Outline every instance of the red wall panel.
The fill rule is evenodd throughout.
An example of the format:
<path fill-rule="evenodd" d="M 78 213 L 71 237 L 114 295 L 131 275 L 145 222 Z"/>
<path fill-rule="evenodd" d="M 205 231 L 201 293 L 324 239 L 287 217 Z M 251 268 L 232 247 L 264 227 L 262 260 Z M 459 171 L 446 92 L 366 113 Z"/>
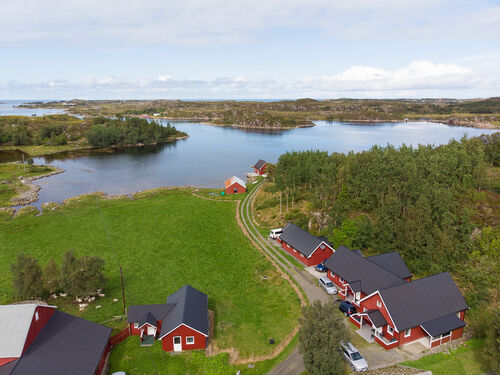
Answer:
<path fill-rule="evenodd" d="M 206 337 L 198 332 L 184 325 L 182 325 L 171 332 L 166 336 L 162 339 L 162 347 L 164 351 L 173 351 L 173 337 L 177 336 L 181 336 L 182 349 L 183 351 L 187 350 L 206 349 Z M 186 344 L 186 337 L 193 336 L 194 338 L 194 344 Z"/>
<path fill-rule="evenodd" d="M 23 350 L 23 354 L 29 346 L 35 339 L 38 335 L 42 329 L 52 316 L 56 310 L 54 307 L 42 306 L 37 306 L 33 315 L 31 324 L 27 336 Z M 38 313 L 38 320 L 36 320 L 36 316 Z"/>

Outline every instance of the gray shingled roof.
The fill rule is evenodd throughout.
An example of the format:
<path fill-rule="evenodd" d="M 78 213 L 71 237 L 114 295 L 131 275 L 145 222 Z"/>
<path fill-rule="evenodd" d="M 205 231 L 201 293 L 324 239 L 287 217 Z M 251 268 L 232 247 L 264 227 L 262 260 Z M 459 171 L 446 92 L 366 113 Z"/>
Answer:
<path fill-rule="evenodd" d="M 62 375 L 87 375 L 95 373 L 105 349 L 106 349 L 112 329 L 56 310 L 53 315 L 30 346 L 18 361 L 15 366 L 8 374 L 13 375 L 28 375 L 39 374 Z"/>
<path fill-rule="evenodd" d="M 175 306 L 171 304 L 154 304 L 152 305 L 133 305 L 128 307 L 127 322 L 130 323 L 141 323 L 145 318 L 148 313 L 151 313 L 154 318 L 158 321 L 163 319 Z"/>
<path fill-rule="evenodd" d="M 167 302 L 169 304 L 175 304 L 174 308 L 163 321 L 160 334 L 160 338 L 167 334 L 182 324 L 184 324 L 208 336 L 209 331 L 208 312 L 208 299 L 207 295 L 188 285 L 186 285 L 169 296 L 168 295 Z"/>
<path fill-rule="evenodd" d="M 404 279 L 412 277 L 412 273 L 411 273 L 403 260 L 398 252 L 394 251 L 395 252 L 386 253 L 368 257 L 366 259 L 374 263 L 397 276 Z"/>
<path fill-rule="evenodd" d="M 441 317 L 431 321 L 425 323 L 421 325 L 424 330 L 433 337 L 437 337 L 443 334 L 451 331 L 465 326 L 466 324 L 464 321 L 457 317 L 456 313 L 452 313 Z"/>
<path fill-rule="evenodd" d="M 369 310 L 366 312 L 368 316 L 372 322 L 375 326 L 377 328 L 387 325 L 387 322 L 380 311 L 375 309 L 373 310 Z"/>
<path fill-rule="evenodd" d="M 326 267 L 343 278 L 357 290 L 353 291 L 361 291 L 368 295 L 378 290 L 407 283 L 404 280 L 389 272 L 372 262 L 341 245 L 324 263 Z"/>
<path fill-rule="evenodd" d="M 141 320 L 139 323 L 139 327 L 141 327 L 146 324 L 148 324 L 156 327 L 157 323 L 157 319 L 153 316 L 151 312 L 148 312 Z"/>
<path fill-rule="evenodd" d="M 308 258 L 314 251 L 324 240 L 323 238 L 315 236 L 292 223 L 288 223 L 283 229 L 283 233 L 280 235 L 280 239 L 290 245 L 295 249 Z"/>
<path fill-rule="evenodd" d="M 442 317 L 469 308 L 458 288 L 448 272 L 446 272 L 421 279 L 386 289 L 380 290 L 380 294 L 398 330 L 402 331 Z"/>
<path fill-rule="evenodd" d="M 258 169 L 259 171 L 267 162 L 261 159 L 259 159 L 259 160 L 256 164 L 255 162 L 254 168 Z"/>

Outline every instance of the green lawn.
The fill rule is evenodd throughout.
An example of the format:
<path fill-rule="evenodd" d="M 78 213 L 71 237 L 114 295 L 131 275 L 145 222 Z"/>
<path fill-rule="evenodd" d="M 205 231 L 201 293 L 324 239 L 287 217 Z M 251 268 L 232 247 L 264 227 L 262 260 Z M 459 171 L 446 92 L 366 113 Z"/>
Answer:
<path fill-rule="evenodd" d="M 11 275 L 8 268 L 19 252 L 25 252 L 39 259 L 42 266 L 52 257 L 60 261 L 62 253 L 70 249 L 80 256 L 85 254 L 102 256 L 106 261 L 106 272 L 109 280 L 104 290 L 106 297 L 99 299 L 82 313 L 82 317 L 101 323 L 123 314 L 118 267 L 122 265 L 125 279 L 127 304 L 163 303 L 167 295 L 187 283 L 207 293 L 209 297 L 209 308 L 215 312 L 215 344 L 221 348 L 236 348 L 242 357 L 271 353 L 272 347 L 267 343 L 271 337 L 278 343 L 294 328 L 300 313 L 300 301 L 291 287 L 255 248 L 243 234 L 235 222 L 235 204 L 215 202 L 193 196 L 189 190 L 172 190 L 165 189 L 136 194 L 136 199 L 97 200 L 95 195 L 77 197 L 66 205 L 44 212 L 41 217 L 25 216 L 5 221 L 0 227 L 0 304 L 14 301 Z M 71 300 L 59 298 L 48 302 L 59 306 L 63 310 L 78 315 L 77 307 Z M 114 328 L 124 326 L 123 321 L 105 323 Z M 112 302 L 117 297 L 120 302 Z"/>
<path fill-rule="evenodd" d="M 426 356 L 414 361 L 408 361 L 401 363 L 404 365 L 424 370 L 428 370 L 432 371 L 433 375 L 480 375 L 485 373 L 486 371 L 482 366 L 482 352 L 484 345 L 484 340 L 473 339 L 466 342 L 465 345 L 458 348 L 450 353 L 446 352 L 443 352 Z"/>

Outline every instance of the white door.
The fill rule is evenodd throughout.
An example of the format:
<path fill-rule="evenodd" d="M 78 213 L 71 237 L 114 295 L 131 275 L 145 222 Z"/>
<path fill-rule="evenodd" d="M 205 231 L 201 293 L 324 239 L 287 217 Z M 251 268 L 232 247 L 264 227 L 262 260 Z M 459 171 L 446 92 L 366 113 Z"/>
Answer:
<path fill-rule="evenodd" d="M 174 351 L 178 352 L 181 351 L 182 351 L 182 338 L 180 336 L 176 336 L 174 337 L 173 338 L 173 343 Z"/>

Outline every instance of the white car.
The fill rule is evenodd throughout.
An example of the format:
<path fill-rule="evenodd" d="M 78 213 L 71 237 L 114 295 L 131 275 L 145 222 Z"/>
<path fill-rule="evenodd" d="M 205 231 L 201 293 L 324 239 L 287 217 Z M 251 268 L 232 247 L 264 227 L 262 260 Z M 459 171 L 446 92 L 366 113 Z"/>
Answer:
<path fill-rule="evenodd" d="M 337 294 L 337 290 L 335 286 L 332 282 L 328 277 L 321 277 L 320 279 L 319 277 L 318 285 L 323 288 L 326 292 L 326 293 L 330 295 Z"/>
<path fill-rule="evenodd" d="M 363 372 L 368 370 L 368 365 L 366 361 L 353 344 L 349 343 L 345 344 L 341 343 L 341 348 L 343 355 L 343 357 L 355 372 Z"/>
<path fill-rule="evenodd" d="M 277 229 L 272 229 L 270 232 L 269 237 L 273 239 L 277 239 L 283 232 L 283 228 L 275 228 Z"/>

